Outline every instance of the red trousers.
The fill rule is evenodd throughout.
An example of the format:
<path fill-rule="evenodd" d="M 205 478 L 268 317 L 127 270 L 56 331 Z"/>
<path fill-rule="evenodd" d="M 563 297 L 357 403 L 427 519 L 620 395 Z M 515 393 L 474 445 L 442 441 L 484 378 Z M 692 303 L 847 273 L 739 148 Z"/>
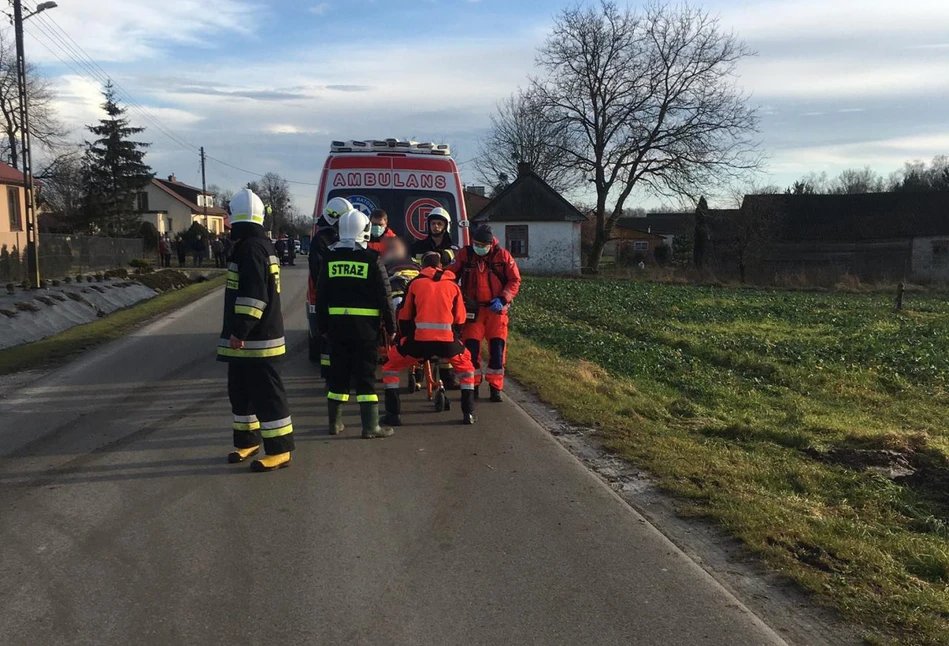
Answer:
<path fill-rule="evenodd" d="M 402 372 L 417 365 L 431 357 L 416 357 L 403 355 L 399 348 L 393 345 L 389 349 L 388 359 L 383 368 L 383 381 L 385 389 L 400 389 L 400 377 Z M 462 390 L 473 390 L 475 386 L 475 370 L 469 353 L 466 348 L 462 353 L 452 357 L 441 357 L 448 360 L 452 367 L 458 382 Z"/>
<path fill-rule="evenodd" d="M 480 307 L 476 319 L 467 323 L 462 330 L 462 339 L 472 358 L 475 375 L 475 384 L 480 385 L 482 381 L 481 359 L 482 341 L 488 340 L 489 360 L 485 376 L 490 386 L 503 391 L 506 359 L 506 345 L 508 334 L 508 312 L 496 313 L 485 307 Z"/>

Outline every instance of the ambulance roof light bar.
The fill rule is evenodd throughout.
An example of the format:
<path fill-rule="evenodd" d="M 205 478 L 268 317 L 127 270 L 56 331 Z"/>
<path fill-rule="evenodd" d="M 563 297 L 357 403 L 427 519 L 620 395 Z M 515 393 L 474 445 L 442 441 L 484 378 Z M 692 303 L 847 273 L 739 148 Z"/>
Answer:
<path fill-rule="evenodd" d="M 331 141 L 331 152 L 336 153 L 383 152 L 395 152 L 413 154 L 423 154 L 443 156 L 450 156 L 451 152 L 449 144 L 436 144 L 431 142 L 421 143 L 390 138 L 383 140 L 365 140 Z"/>

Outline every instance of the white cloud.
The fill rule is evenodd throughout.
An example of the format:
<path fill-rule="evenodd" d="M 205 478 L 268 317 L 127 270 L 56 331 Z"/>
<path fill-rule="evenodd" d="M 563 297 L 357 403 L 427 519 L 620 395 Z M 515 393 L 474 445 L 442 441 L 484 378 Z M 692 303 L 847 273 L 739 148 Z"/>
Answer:
<path fill-rule="evenodd" d="M 171 45 L 186 44 L 190 47 L 205 47 L 225 33 L 251 34 L 262 6 L 242 0 L 96 0 L 92 2 L 63 2 L 55 10 L 41 14 L 26 23 L 25 31 L 68 60 L 66 49 L 78 49 L 56 30 L 57 25 L 94 61 L 123 62 L 157 58 Z M 30 58 L 41 62 L 57 62 L 56 57 L 41 47 L 32 46 Z"/>
<path fill-rule="evenodd" d="M 311 13 L 320 16 L 324 15 L 328 12 L 330 8 L 330 4 L 326 2 L 322 2 L 308 9 L 309 13 Z"/>
<path fill-rule="evenodd" d="M 778 151 L 775 155 L 770 166 L 771 172 L 799 176 L 812 171 L 825 171 L 832 173 L 848 168 L 870 166 L 886 173 L 901 168 L 903 163 L 911 159 L 919 159 L 928 160 L 949 150 L 949 131 L 926 134 L 868 141 L 837 145 L 822 145 L 794 147 Z"/>

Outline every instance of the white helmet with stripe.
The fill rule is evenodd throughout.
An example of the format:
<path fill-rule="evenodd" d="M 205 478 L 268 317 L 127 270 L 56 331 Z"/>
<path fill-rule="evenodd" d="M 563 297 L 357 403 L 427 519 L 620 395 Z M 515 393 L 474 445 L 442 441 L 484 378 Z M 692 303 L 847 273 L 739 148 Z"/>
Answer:
<path fill-rule="evenodd" d="M 427 215 L 426 224 L 432 219 L 442 219 L 446 224 L 446 232 L 451 232 L 451 219 L 447 210 L 441 207 L 436 207 Z"/>
<path fill-rule="evenodd" d="M 322 213 L 325 220 L 330 224 L 334 224 L 354 208 L 350 202 L 344 198 L 336 197 L 330 200 L 325 206 Z"/>
<path fill-rule="evenodd" d="M 265 208 L 263 202 L 253 191 L 245 188 L 235 194 L 231 199 L 229 203 L 229 214 L 231 224 L 244 223 L 251 223 L 263 226 L 265 215 Z"/>
<path fill-rule="evenodd" d="M 340 241 L 337 246 L 344 248 L 367 248 L 371 233 L 371 223 L 369 218 L 363 213 L 356 209 L 352 209 L 339 219 L 339 233 Z"/>

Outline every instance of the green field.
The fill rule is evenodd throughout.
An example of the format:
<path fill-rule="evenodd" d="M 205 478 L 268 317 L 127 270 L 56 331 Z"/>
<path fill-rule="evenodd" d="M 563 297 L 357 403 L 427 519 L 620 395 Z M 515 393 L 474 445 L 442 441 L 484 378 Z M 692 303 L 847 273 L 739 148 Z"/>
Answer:
<path fill-rule="evenodd" d="M 871 643 L 949 644 L 949 392 L 949 302 L 944 296 L 910 295 L 905 312 L 895 312 L 892 296 L 771 291 L 644 284 L 609 280 L 527 279 L 513 311 L 510 372 L 575 423 L 600 427 L 606 446 L 650 471 L 663 487 L 691 501 L 685 512 L 714 518 L 763 557 L 850 618 L 866 626 Z"/>

